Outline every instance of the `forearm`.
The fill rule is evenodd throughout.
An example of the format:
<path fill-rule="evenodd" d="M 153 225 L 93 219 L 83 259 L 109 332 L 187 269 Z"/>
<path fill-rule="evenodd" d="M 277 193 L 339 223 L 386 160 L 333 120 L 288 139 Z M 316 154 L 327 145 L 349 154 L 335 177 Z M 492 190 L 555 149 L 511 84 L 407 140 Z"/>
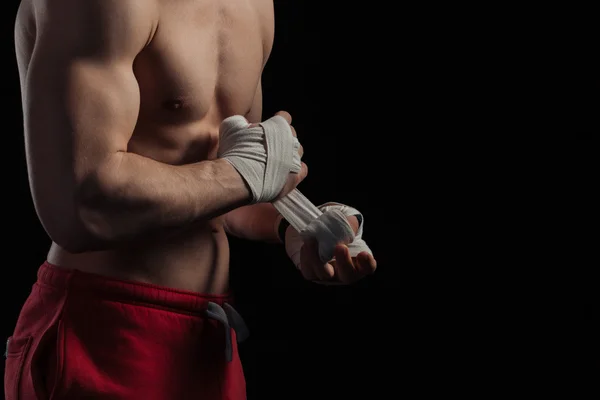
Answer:
<path fill-rule="evenodd" d="M 263 203 L 259 204 L 244 206 L 231 211 L 224 216 L 225 228 L 228 233 L 242 239 L 275 243 L 282 243 L 279 230 L 283 217 L 271 203 Z M 347 216 L 348 221 L 354 232 L 357 233 L 359 226 L 359 222 L 357 216 Z"/>
<path fill-rule="evenodd" d="M 117 157 L 104 165 L 82 186 L 79 203 L 81 220 L 86 229 L 92 246 L 110 246 L 161 230 L 182 227 L 200 220 L 208 220 L 249 202 L 250 193 L 241 177 L 226 160 L 205 161 L 188 165 L 176 166 L 165 164 L 131 153 L 120 153 Z"/>
<path fill-rule="evenodd" d="M 262 241 L 272 243 L 282 243 L 277 233 L 278 226 L 282 218 L 278 211 L 273 206 L 271 203 L 260 203 L 241 207 L 227 213 L 224 218 L 225 228 L 228 234 L 247 240 Z"/>

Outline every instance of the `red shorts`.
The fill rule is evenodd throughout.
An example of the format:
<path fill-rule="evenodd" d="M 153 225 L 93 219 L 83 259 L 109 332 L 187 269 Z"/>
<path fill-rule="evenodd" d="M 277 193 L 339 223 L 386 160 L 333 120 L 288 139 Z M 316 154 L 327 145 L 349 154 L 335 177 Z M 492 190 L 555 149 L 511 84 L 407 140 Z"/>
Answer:
<path fill-rule="evenodd" d="M 227 296 L 205 295 L 140 283 L 121 281 L 83 272 L 63 269 L 44 263 L 38 271 L 38 279 L 22 309 L 13 335 L 8 341 L 6 354 L 5 387 L 6 400 L 77 399 L 141 399 L 145 400 L 212 399 L 242 400 L 246 398 L 244 373 L 238 355 L 235 330 L 230 328 L 231 320 L 239 317 L 229 305 Z"/>

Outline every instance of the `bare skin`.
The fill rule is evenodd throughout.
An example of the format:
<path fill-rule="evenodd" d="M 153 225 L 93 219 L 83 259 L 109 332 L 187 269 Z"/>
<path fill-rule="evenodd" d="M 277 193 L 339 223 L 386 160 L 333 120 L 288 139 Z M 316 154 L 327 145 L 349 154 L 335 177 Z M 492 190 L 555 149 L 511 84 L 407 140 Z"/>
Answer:
<path fill-rule="evenodd" d="M 14 31 L 23 102 L 28 170 L 36 211 L 53 242 L 47 260 L 56 266 L 204 293 L 223 293 L 228 291 L 229 248 L 226 233 L 253 240 L 278 241 L 275 230 L 279 215 L 269 203 L 248 206 L 250 194 L 242 178 L 228 162 L 216 159 L 220 121 L 237 113 L 256 123 L 262 120 L 261 74 L 272 47 L 274 31 L 273 1 L 269 0 L 232 0 L 226 1 L 190 0 L 23 0 Z M 293 189 L 306 175 L 306 165 L 300 174 L 291 174 L 281 196 Z M 291 124 L 291 115 L 282 114 Z"/>

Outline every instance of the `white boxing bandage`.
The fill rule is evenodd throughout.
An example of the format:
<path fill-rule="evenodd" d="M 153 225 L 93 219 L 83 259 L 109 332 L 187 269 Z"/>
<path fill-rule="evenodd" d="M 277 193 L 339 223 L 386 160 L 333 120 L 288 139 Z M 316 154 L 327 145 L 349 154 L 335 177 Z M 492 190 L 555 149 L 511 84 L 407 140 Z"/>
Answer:
<path fill-rule="evenodd" d="M 255 127 L 251 127 L 247 120 L 243 116 L 237 115 L 225 119 L 220 125 L 220 140 L 218 152 L 218 157 L 225 159 L 232 164 L 248 185 L 253 195 L 252 203 L 272 201 L 282 191 L 290 172 L 298 173 L 301 169 L 301 161 L 299 151 L 300 144 L 293 134 L 290 126 L 282 116 L 275 116 L 261 123 Z"/>
<path fill-rule="evenodd" d="M 327 203 L 317 208 L 301 193 L 296 189 L 285 197 L 273 203 L 275 207 L 290 224 L 295 229 L 294 233 L 287 236 L 285 242 L 286 252 L 298 269 L 300 265 L 300 253 L 305 239 L 311 237 L 317 240 L 319 247 L 319 256 L 322 262 L 328 262 L 333 259 L 335 246 L 340 243 L 346 244 L 352 257 L 357 256 L 360 252 L 365 251 L 372 253 L 366 243 L 362 238 L 364 219 L 358 210 L 338 203 Z M 346 217 L 352 215 L 359 216 L 359 228 L 356 236 Z"/>
<path fill-rule="evenodd" d="M 354 257 L 364 251 L 365 251 L 372 255 L 372 252 L 362 237 L 364 229 L 364 217 L 357 209 L 338 203 L 332 202 L 319 206 L 319 209 L 324 212 L 324 214 L 335 211 L 347 216 L 358 216 L 359 222 L 358 232 L 354 236 L 354 240 L 347 244 L 351 256 Z"/>

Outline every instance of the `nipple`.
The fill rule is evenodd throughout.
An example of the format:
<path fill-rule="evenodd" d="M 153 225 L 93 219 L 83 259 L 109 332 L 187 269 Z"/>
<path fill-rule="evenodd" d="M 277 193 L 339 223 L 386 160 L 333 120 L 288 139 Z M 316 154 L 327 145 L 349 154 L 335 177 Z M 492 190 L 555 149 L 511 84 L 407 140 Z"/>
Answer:
<path fill-rule="evenodd" d="M 168 110 L 173 111 L 179 110 L 183 108 L 184 104 L 182 100 L 174 99 L 176 100 L 168 100 L 162 103 L 163 107 L 164 108 Z"/>

